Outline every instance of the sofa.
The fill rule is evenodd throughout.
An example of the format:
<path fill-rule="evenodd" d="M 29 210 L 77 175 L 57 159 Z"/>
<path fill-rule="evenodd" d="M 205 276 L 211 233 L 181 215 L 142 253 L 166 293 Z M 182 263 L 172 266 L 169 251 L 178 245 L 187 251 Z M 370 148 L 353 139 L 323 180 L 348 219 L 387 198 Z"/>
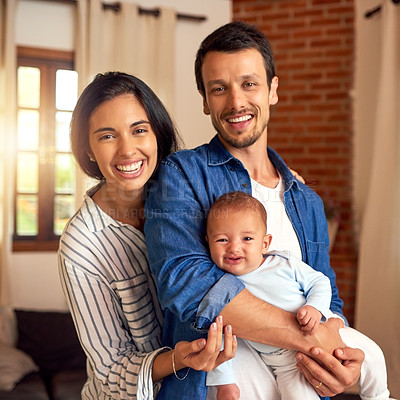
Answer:
<path fill-rule="evenodd" d="M 0 311 L 0 399 L 5 400 L 77 400 L 81 398 L 80 393 L 86 379 L 86 357 L 79 343 L 70 313 L 66 312 L 19 310 L 1 306 Z"/>

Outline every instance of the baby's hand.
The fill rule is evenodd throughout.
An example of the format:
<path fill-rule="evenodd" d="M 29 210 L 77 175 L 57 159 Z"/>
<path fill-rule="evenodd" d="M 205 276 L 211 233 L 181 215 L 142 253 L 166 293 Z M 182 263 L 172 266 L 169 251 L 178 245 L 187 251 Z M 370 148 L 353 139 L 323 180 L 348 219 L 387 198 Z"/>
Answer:
<path fill-rule="evenodd" d="M 239 387 L 235 384 L 231 384 L 223 385 L 218 386 L 217 395 L 217 400 L 239 400 L 240 396 L 240 391 Z"/>
<path fill-rule="evenodd" d="M 316 331 L 320 323 L 322 315 L 320 311 L 315 308 L 311 306 L 305 305 L 298 310 L 297 315 L 297 320 L 301 326 L 301 330 L 307 332 L 310 336 Z"/>

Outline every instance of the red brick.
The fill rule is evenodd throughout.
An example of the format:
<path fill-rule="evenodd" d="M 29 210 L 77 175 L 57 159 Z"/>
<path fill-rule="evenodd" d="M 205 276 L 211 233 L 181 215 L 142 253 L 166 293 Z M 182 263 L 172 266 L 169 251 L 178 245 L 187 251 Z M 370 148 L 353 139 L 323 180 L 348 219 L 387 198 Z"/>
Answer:
<path fill-rule="evenodd" d="M 354 0 L 232 0 L 234 18 L 257 24 L 270 40 L 275 56 L 277 73 L 280 79 L 279 96 L 279 103 L 271 109 L 271 120 L 269 126 L 269 145 L 276 149 L 290 166 L 298 170 L 307 179 L 307 183 L 323 197 L 327 194 L 340 203 L 341 222 L 331 256 L 332 265 L 337 274 L 337 281 L 340 293 L 345 303 L 344 311 L 351 324 L 354 318 L 354 305 L 357 270 L 357 238 L 352 210 L 352 159 L 353 155 L 352 100 L 349 93 L 354 84 Z"/>

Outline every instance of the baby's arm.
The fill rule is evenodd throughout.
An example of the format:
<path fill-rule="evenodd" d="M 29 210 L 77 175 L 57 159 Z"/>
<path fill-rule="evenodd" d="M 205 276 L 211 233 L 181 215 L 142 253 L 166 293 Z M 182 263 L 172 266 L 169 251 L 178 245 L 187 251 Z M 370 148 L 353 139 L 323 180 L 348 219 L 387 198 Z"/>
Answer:
<path fill-rule="evenodd" d="M 301 330 L 307 332 L 310 336 L 316 331 L 320 323 L 322 316 L 321 312 L 312 306 L 304 305 L 298 311 L 296 316 L 297 320 L 301 326 Z"/>
<path fill-rule="evenodd" d="M 240 390 L 238 386 L 234 383 L 231 384 L 223 385 L 218 386 L 217 393 L 217 400 L 239 400 L 240 396 Z"/>

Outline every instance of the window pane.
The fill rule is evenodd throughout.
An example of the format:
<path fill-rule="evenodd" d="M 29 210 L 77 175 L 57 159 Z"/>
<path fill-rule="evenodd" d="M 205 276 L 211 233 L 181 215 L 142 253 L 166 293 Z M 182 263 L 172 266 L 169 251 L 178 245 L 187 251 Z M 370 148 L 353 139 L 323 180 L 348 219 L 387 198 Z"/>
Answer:
<path fill-rule="evenodd" d="M 78 76 L 76 71 L 68 70 L 60 70 L 62 69 L 56 71 L 56 108 L 59 110 L 67 110 L 72 111 L 75 106 L 77 100 L 78 90 Z"/>
<path fill-rule="evenodd" d="M 17 163 L 17 191 L 21 193 L 25 192 L 36 193 L 38 192 L 38 155 L 35 153 L 22 153 L 18 154 Z"/>
<path fill-rule="evenodd" d="M 56 176 L 55 181 L 55 189 L 56 193 L 65 193 L 72 194 L 75 186 L 75 166 L 72 154 L 57 154 L 55 161 L 56 170 L 55 172 Z"/>
<path fill-rule="evenodd" d="M 35 110 L 18 110 L 18 150 L 37 150 L 39 142 L 39 112 Z"/>
<path fill-rule="evenodd" d="M 70 138 L 69 131 L 70 123 L 72 115 L 72 112 L 56 112 L 56 151 L 69 152 L 71 151 L 70 144 Z"/>
<path fill-rule="evenodd" d="M 17 235 L 26 236 L 36 236 L 38 233 L 38 222 L 37 218 L 38 212 L 38 197 L 34 195 L 19 195 L 17 198 L 17 224 L 16 231 Z"/>
<path fill-rule="evenodd" d="M 21 107 L 34 108 L 38 108 L 40 104 L 40 71 L 38 68 L 30 67 L 24 67 L 22 66 L 18 68 L 18 106 Z"/>
<path fill-rule="evenodd" d="M 66 196 L 55 196 L 55 201 L 54 208 L 55 212 L 54 225 L 54 233 L 60 236 L 65 226 L 65 225 L 72 216 L 74 214 L 75 210 L 74 196 L 70 195 Z"/>

